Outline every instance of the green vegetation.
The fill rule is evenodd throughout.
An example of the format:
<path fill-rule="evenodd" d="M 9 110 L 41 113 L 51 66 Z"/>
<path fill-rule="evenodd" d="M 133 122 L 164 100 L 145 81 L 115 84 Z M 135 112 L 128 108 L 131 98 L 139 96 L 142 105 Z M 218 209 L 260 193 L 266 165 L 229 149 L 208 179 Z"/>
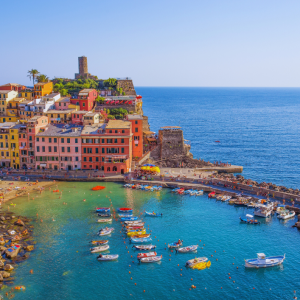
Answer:
<path fill-rule="evenodd" d="M 61 78 L 55 78 L 54 81 L 57 82 L 54 86 L 54 90 L 55 92 L 59 92 L 62 96 L 65 96 L 71 94 L 76 93 L 83 89 L 98 89 L 98 83 L 95 81 L 91 79 L 80 79 L 72 81 L 65 80 Z"/>
<path fill-rule="evenodd" d="M 105 97 L 98 96 L 95 100 L 95 101 L 100 103 L 103 104 L 105 99 Z"/>
<path fill-rule="evenodd" d="M 115 89 L 117 84 L 117 79 L 113 78 L 109 78 L 109 79 L 103 81 L 103 83 L 104 87 L 108 87 L 110 89 Z"/>
<path fill-rule="evenodd" d="M 34 84 L 34 83 L 36 80 L 37 75 L 41 73 L 39 71 L 35 69 L 32 69 L 28 71 L 28 73 L 27 77 L 28 77 L 33 80 L 33 86 Z"/>
<path fill-rule="evenodd" d="M 110 115 L 114 116 L 117 119 L 123 119 L 127 114 L 128 116 L 128 111 L 126 109 L 120 108 L 115 108 L 110 110 Z"/>
<path fill-rule="evenodd" d="M 44 83 L 49 81 L 49 77 L 48 77 L 44 74 L 42 74 L 36 77 L 36 80 L 39 84 L 40 82 Z"/>

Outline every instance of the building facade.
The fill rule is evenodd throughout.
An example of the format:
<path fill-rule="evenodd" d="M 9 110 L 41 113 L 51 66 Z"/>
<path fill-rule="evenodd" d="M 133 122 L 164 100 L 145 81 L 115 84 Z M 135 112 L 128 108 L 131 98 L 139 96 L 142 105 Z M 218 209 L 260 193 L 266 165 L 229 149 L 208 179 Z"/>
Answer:
<path fill-rule="evenodd" d="M 127 115 L 127 120 L 131 122 L 132 126 L 132 157 L 135 158 L 141 158 L 143 155 L 143 118 L 141 115 L 135 114 L 131 114 Z"/>
<path fill-rule="evenodd" d="M 98 94 L 96 90 L 94 89 L 83 89 L 85 90 L 81 90 L 78 95 L 78 98 L 70 100 L 72 104 L 78 105 L 80 106 L 80 110 L 86 111 L 90 111 L 94 108 L 95 104 L 95 99 L 97 98 Z"/>
<path fill-rule="evenodd" d="M 52 93 L 53 89 L 53 84 L 50 80 L 50 82 L 42 83 L 36 83 L 34 86 L 34 96 L 35 98 L 39 98 Z"/>

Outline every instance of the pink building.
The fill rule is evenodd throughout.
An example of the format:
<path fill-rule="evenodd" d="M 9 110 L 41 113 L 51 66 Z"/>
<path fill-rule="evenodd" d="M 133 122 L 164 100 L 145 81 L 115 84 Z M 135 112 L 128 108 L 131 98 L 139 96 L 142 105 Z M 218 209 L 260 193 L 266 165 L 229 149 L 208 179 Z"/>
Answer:
<path fill-rule="evenodd" d="M 83 121 L 84 115 L 88 114 L 87 113 L 87 111 L 74 111 L 72 114 L 72 119 L 71 123 L 74 124 L 83 125 Z"/>
<path fill-rule="evenodd" d="M 66 170 L 72 170 L 81 169 L 81 133 L 84 126 L 75 125 L 71 125 L 58 124 L 54 125 L 48 125 L 43 132 L 38 133 L 36 136 L 35 148 L 36 158 L 36 169 L 43 169 Z"/>
<path fill-rule="evenodd" d="M 35 116 L 28 120 L 27 125 L 20 126 L 19 131 L 19 147 L 20 167 L 23 169 L 35 169 L 35 140 L 36 134 L 45 128 L 48 124 L 48 117 L 44 116 Z"/>
<path fill-rule="evenodd" d="M 55 110 L 67 110 L 70 104 L 70 98 L 68 97 L 63 97 L 59 99 L 55 102 Z"/>

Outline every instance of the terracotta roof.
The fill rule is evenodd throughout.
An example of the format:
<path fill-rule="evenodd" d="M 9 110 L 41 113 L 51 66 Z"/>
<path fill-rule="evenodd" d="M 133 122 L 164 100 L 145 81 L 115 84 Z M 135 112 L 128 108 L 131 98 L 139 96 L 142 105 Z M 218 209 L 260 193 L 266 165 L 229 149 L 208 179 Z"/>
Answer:
<path fill-rule="evenodd" d="M 131 124 L 129 121 L 117 120 L 109 120 L 108 125 L 107 123 L 106 129 L 114 129 L 125 128 L 129 129 Z"/>

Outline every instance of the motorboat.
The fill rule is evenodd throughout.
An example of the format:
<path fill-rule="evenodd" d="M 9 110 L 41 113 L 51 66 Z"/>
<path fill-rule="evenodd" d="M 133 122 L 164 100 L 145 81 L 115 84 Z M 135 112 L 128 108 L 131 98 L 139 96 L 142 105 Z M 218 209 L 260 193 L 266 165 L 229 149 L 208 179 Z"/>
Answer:
<path fill-rule="evenodd" d="M 200 258 L 195 258 L 187 261 L 185 265 L 185 266 L 190 268 L 194 266 L 195 264 L 203 262 L 207 262 L 208 260 L 208 258 L 204 257 L 198 257 Z"/>
<path fill-rule="evenodd" d="M 96 212 L 103 213 L 105 213 L 110 212 L 110 208 L 108 207 L 105 207 L 101 208 L 96 208 Z"/>
<path fill-rule="evenodd" d="M 136 235 L 141 235 L 146 234 L 146 230 L 144 229 L 140 231 L 131 231 L 127 232 L 127 236 L 130 236 L 128 237 Z"/>
<path fill-rule="evenodd" d="M 92 244 L 97 245 L 104 245 L 108 243 L 110 241 L 108 240 L 100 240 L 96 241 L 91 241 Z"/>
<path fill-rule="evenodd" d="M 278 256 L 266 257 L 264 253 L 257 253 L 257 258 L 255 259 L 249 259 L 245 260 L 245 267 L 254 268 L 263 268 L 276 266 L 282 264 L 285 258 L 285 255 L 281 256 Z"/>
<path fill-rule="evenodd" d="M 134 216 L 130 213 L 126 214 L 118 214 L 119 217 L 132 217 Z"/>
<path fill-rule="evenodd" d="M 131 235 L 132 238 L 146 238 L 151 236 L 151 234 L 139 234 L 135 235 Z"/>
<path fill-rule="evenodd" d="M 272 213 L 273 208 L 273 204 L 272 203 L 269 203 L 265 204 L 259 204 L 254 211 L 254 214 L 255 216 L 264 217 L 264 218 L 269 217 Z"/>
<path fill-rule="evenodd" d="M 212 191 L 214 192 L 209 193 L 208 196 L 210 198 L 215 198 L 216 196 L 216 192 Z"/>
<path fill-rule="evenodd" d="M 247 201 L 243 200 L 238 200 L 234 202 L 234 206 L 237 207 L 247 207 L 248 203 Z"/>
<path fill-rule="evenodd" d="M 296 212 L 287 210 L 282 212 L 277 216 L 279 219 L 287 220 L 286 219 L 294 218 L 295 214 L 295 213 Z"/>
<path fill-rule="evenodd" d="M 133 209 L 131 208 L 118 208 L 118 211 L 124 213 L 132 213 Z"/>
<path fill-rule="evenodd" d="M 280 214 L 280 213 L 285 211 L 286 209 L 286 205 L 278 204 L 276 209 L 276 213 Z"/>
<path fill-rule="evenodd" d="M 110 261 L 117 260 L 119 256 L 120 255 L 116 254 L 114 255 L 99 255 L 97 258 L 97 260 L 102 261 Z"/>
<path fill-rule="evenodd" d="M 186 253 L 193 252 L 197 251 L 198 245 L 193 245 L 191 246 L 183 247 L 176 249 L 176 252 L 182 253 Z"/>
<path fill-rule="evenodd" d="M 189 190 L 185 190 L 184 193 L 185 194 L 189 194 L 194 190 L 190 189 Z"/>
<path fill-rule="evenodd" d="M 204 193 L 203 190 L 198 191 L 196 192 L 196 196 L 204 195 L 202 194 Z"/>
<path fill-rule="evenodd" d="M 107 223 L 112 222 L 112 219 L 98 219 L 98 221 L 96 222 L 103 223 Z"/>
<path fill-rule="evenodd" d="M 136 217 L 123 217 L 122 216 L 121 221 L 133 221 L 138 220 L 138 217 L 134 216 Z"/>
<path fill-rule="evenodd" d="M 111 214 L 109 213 L 98 213 L 98 216 L 101 217 L 111 217 Z"/>
<path fill-rule="evenodd" d="M 240 217 L 241 222 L 243 222 L 249 224 L 260 224 L 260 222 L 254 219 L 253 215 L 248 214 L 247 213 L 245 217 Z"/>
<path fill-rule="evenodd" d="M 161 213 L 159 214 L 154 212 L 150 213 L 152 212 L 145 212 L 146 217 L 147 216 L 157 217 L 161 217 L 164 215 Z"/>
<path fill-rule="evenodd" d="M 181 188 L 174 188 L 176 189 L 172 189 L 171 192 L 173 193 L 177 193 L 177 191 Z"/>
<path fill-rule="evenodd" d="M 149 257 L 141 258 L 140 261 L 142 263 L 152 263 L 161 261 L 162 257 L 163 256 L 152 256 L 154 257 Z"/>
<path fill-rule="evenodd" d="M 140 226 L 127 226 L 123 229 L 129 230 L 127 231 L 135 230 L 139 230 L 144 229 L 144 226 L 142 225 Z"/>
<path fill-rule="evenodd" d="M 105 251 L 109 249 L 109 245 L 103 245 L 105 246 L 100 246 L 92 248 L 90 248 L 91 253 L 94 253 L 101 252 Z"/>
<path fill-rule="evenodd" d="M 178 242 L 175 242 L 168 244 L 168 248 L 171 248 L 169 249 L 174 248 L 180 248 L 178 247 L 182 246 L 182 241 Z"/>
<path fill-rule="evenodd" d="M 221 201 L 225 202 L 229 201 L 232 197 L 227 195 L 224 195 L 221 199 Z"/>
<path fill-rule="evenodd" d="M 138 253 L 137 258 L 138 259 L 144 258 L 146 257 L 150 257 L 157 256 L 157 253 L 155 252 L 150 252 L 146 253 Z"/>
<path fill-rule="evenodd" d="M 153 240 L 149 237 L 147 238 L 131 238 L 130 241 L 132 243 L 147 243 L 152 241 Z"/>
<path fill-rule="evenodd" d="M 147 251 L 155 249 L 157 247 L 154 245 L 135 245 L 131 248 L 134 248 L 141 251 Z"/>
<path fill-rule="evenodd" d="M 109 228 L 105 229 L 101 229 L 99 232 L 99 236 L 103 236 L 110 235 L 114 230 L 114 228 Z"/>
<path fill-rule="evenodd" d="M 126 188 L 130 188 L 134 185 L 132 184 L 125 184 L 124 187 Z"/>
<path fill-rule="evenodd" d="M 183 195 L 185 190 L 182 188 L 178 190 L 177 193 L 178 194 Z"/>
<path fill-rule="evenodd" d="M 136 226 L 144 225 L 144 221 L 143 223 L 142 220 L 138 220 L 134 221 L 125 221 L 124 223 L 127 225 L 134 225 L 132 226 L 138 225 Z"/>
<path fill-rule="evenodd" d="M 221 200 L 224 195 L 223 194 L 219 194 L 218 195 L 217 194 L 215 198 L 217 199 L 215 200 Z"/>

